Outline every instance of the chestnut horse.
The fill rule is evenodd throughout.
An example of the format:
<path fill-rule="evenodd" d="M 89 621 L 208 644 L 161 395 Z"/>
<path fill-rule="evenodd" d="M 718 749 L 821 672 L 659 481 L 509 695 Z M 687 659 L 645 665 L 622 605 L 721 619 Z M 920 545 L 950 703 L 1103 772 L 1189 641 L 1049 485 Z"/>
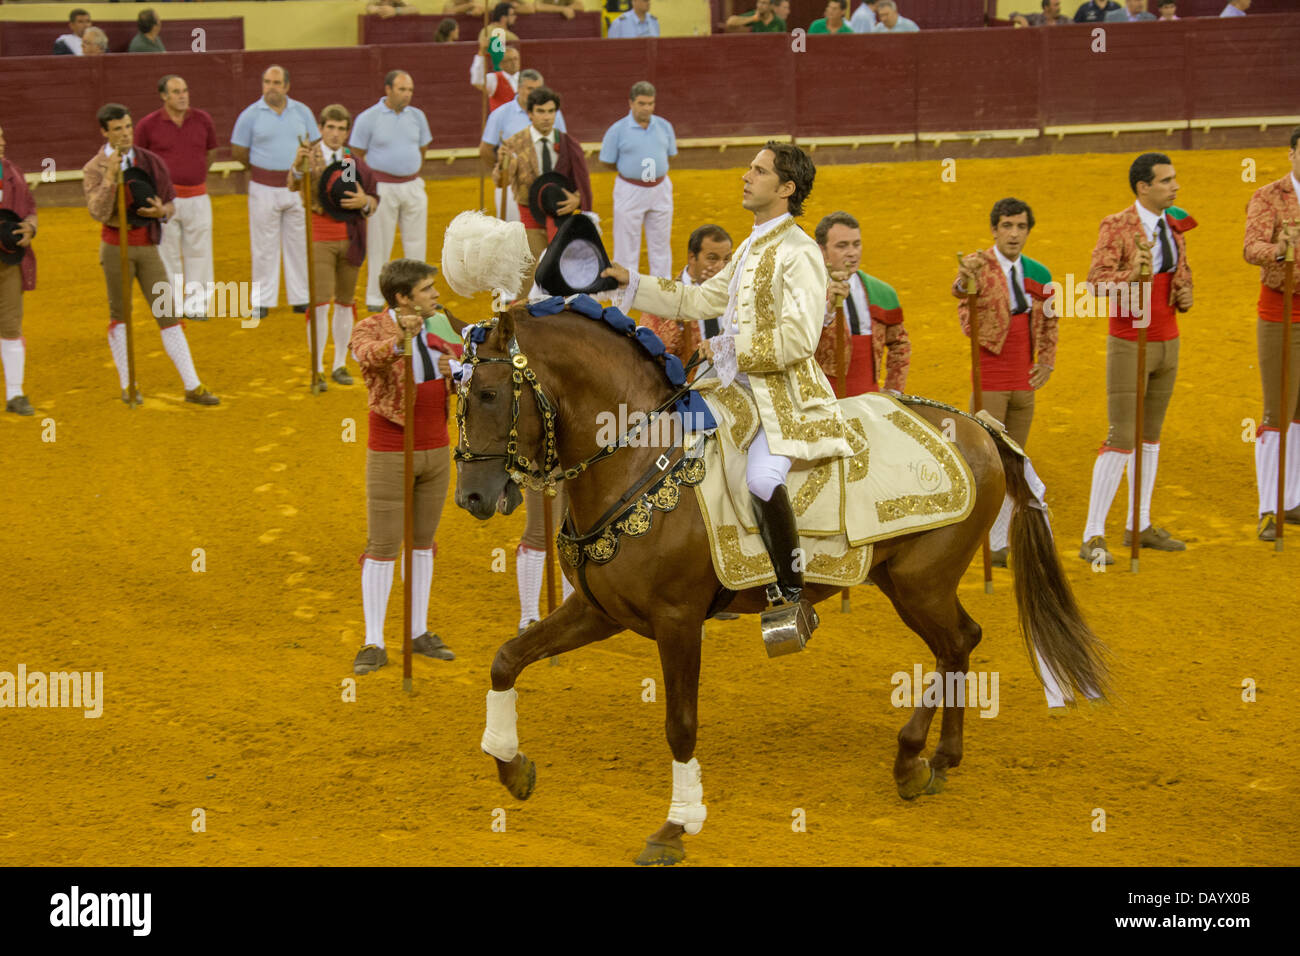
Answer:
<path fill-rule="evenodd" d="M 574 532 L 588 531 L 635 492 L 673 442 L 630 442 L 614 451 L 596 439 L 597 425 L 622 403 L 630 414 L 663 407 L 675 395 L 661 358 L 653 358 L 633 336 L 570 310 L 538 318 L 516 305 L 479 328 L 469 379 L 459 388 L 456 504 L 481 520 L 512 511 L 523 500 L 515 479 L 536 481 L 557 467 L 564 470 Z M 536 784 L 536 766 L 517 749 L 513 687 L 526 666 L 628 630 L 656 641 L 666 690 L 666 735 L 674 761 L 673 800 L 667 822 L 648 839 L 637 863 L 670 864 L 684 859 L 683 833 L 698 833 L 705 815 L 695 750 L 702 624 L 722 607 L 748 615 L 766 610 L 765 588 L 755 587 L 735 594 L 730 604 L 713 568 L 706 530 L 694 495 L 687 488 L 674 510 L 654 513 L 651 527 L 636 537 L 624 535 L 613 560 L 584 566 L 586 594 L 573 567 L 561 562 L 575 590 L 555 612 L 499 647 L 492 664 L 485 752 L 494 753 L 500 780 L 517 799 L 527 799 Z M 965 673 L 982 631 L 957 599 L 958 584 L 994 521 L 1008 488 L 1015 505 L 1011 531 L 1015 591 L 1023 637 L 1032 659 L 1036 650 L 1069 697 L 1074 689 L 1101 695 L 1107 683 L 1101 645 L 1082 618 L 1058 561 L 1045 515 L 1035 507 L 1019 457 L 976 420 L 948 409 L 918 406 L 916 412 L 938 426 L 945 423 L 974 477 L 974 505 L 968 517 L 957 523 L 876 543 L 869 576 L 935 655 L 939 673 Z M 936 706 L 916 706 L 899 734 L 893 778 L 904 799 L 938 791 L 963 757 L 963 706 L 944 706 L 939 743 L 928 761 L 922 755 Z M 814 604 L 841 593 L 840 587 L 808 584 L 803 592 Z"/>

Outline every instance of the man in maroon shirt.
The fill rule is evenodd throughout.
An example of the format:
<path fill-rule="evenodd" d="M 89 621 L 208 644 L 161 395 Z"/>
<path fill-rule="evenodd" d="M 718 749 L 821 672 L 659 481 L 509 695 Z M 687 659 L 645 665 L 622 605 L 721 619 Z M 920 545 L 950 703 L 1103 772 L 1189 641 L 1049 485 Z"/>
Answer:
<path fill-rule="evenodd" d="M 397 259 L 384 264 L 379 277 L 380 291 L 390 308 L 356 323 L 350 343 L 369 392 L 369 431 L 366 469 L 368 536 L 366 551 L 361 559 L 365 642 L 354 660 L 354 673 L 366 674 L 388 664 L 384 641 L 384 623 L 395 563 L 402 549 L 404 508 L 404 331 L 411 331 L 416 395 L 414 403 L 414 546 L 412 550 L 412 645 L 414 652 L 442 660 L 454 660 L 454 655 L 438 635 L 427 631 L 427 614 L 432 582 L 435 535 L 450 482 L 451 472 L 447 423 L 448 394 L 451 377 L 460 370 L 452 355 L 459 357 L 461 347 L 424 330 L 425 320 L 437 310 L 439 294 L 434 284 L 435 268 L 417 259 Z"/>
<path fill-rule="evenodd" d="M 207 171 L 217 145 L 213 121 L 206 111 L 190 108 L 188 87 L 182 77 L 167 74 L 159 80 L 158 90 L 164 106 L 141 119 L 135 130 L 135 143 L 161 157 L 168 167 L 176 194 L 174 215 L 163 227 L 159 252 L 173 288 L 173 316 L 205 321 L 211 313 L 213 292 L 212 211 L 206 188 Z"/>

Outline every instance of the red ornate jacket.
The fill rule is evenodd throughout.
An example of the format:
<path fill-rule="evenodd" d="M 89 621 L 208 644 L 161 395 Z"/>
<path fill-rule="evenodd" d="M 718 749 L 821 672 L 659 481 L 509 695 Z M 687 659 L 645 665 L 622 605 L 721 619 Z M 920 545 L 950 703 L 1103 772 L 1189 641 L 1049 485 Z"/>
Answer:
<path fill-rule="evenodd" d="M 369 409 L 400 426 L 404 426 L 404 388 L 401 356 L 397 354 L 396 347 L 402 343 L 404 336 L 390 309 L 362 320 L 355 325 L 349 344 L 350 349 L 357 359 L 368 391 L 368 405 Z M 448 342 L 430 333 L 424 333 L 428 347 L 460 359 L 463 345 Z M 451 380 L 444 378 L 444 387 L 450 390 Z"/>
<path fill-rule="evenodd" d="M 995 355 L 1000 355 L 1011 325 L 1011 305 L 1006 276 L 991 246 L 979 254 L 985 259 L 978 274 L 978 310 L 980 346 Z M 1045 305 L 1052 291 L 1030 274 L 1030 267 L 1022 271 L 1024 288 L 1030 299 L 1031 309 L 1029 324 L 1032 354 L 1036 363 L 1054 369 L 1059 335 L 1058 318 L 1046 314 Z M 970 316 L 962 282 L 959 277 L 952 285 L 952 294 L 960 298 L 958 314 L 963 334 L 970 336 Z"/>
<path fill-rule="evenodd" d="M 33 227 L 37 227 L 37 216 L 36 205 L 21 169 L 8 159 L 0 158 L 0 168 L 2 172 L 0 179 L 0 208 L 10 209 L 25 222 L 30 223 Z M 23 291 L 33 291 L 36 283 L 36 258 L 30 242 L 19 265 Z"/>
<path fill-rule="evenodd" d="M 1284 264 L 1274 258 L 1283 220 L 1300 220 L 1300 205 L 1292 181 L 1292 177 L 1289 172 L 1285 177 L 1257 189 L 1248 204 L 1243 255 L 1247 263 L 1261 266 L 1260 283 L 1279 293 L 1283 288 Z"/>
<path fill-rule="evenodd" d="M 903 392 L 910 365 L 911 344 L 904 323 L 903 309 L 898 305 L 896 294 L 891 286 L 859 269 L 859 275 L 866 291 L 871 320 L 872 357 L 874 366 L 873 378 L 880 388 Z M 839 373 L 838 360 L 835 347 L 836 337 L 835 323 L 823 327 L 814 355 L 829 381 L 835 382 Z M 884 357 L 884 376 L 879 375 Z"/>
<path fill-rule="evenodd" d="M 1129 283 L 1138 252 L 1135 237 L 1145 236 L 1139 215 L 1133 204 L 1120 212 L 1107 216 L 1101 223 L 1097 242 L 1092 254 L 1088 280 L 1094 287 L 1101 283 Z M 1182 233 L 1196 225 L 1195 220 L 1184 214 L 1185 218 L 1178 218 L 1167 209 L 1164 217 L 1169 234 L 1176 245 L 1178 259 L 1171 281 L 1171 290 L 1175 295 L 1182 289 L 1192 289 L 1192 275 L 1186 252 L 1186 243 Z"/>

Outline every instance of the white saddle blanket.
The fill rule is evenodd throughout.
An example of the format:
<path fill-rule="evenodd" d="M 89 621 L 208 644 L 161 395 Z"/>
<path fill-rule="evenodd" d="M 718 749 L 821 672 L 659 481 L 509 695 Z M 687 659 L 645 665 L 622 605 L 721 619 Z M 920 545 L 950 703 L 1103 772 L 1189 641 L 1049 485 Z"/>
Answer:
<path fill-rule="evenodd" d="M 941 431 L 891 396 L 875 393 L 839 401 L 854 455 L 845 459 L 795 463 L 787 479 L 787 490 L 800 532 L 806 582 L 848 587 L 864 580 L 871 567 L 872 542 L 962 521 L 973 508 L 973 479 L 968 465 Z M 774 582 L 774 571 L 757 529 L 746 479 L 746 450 L 758 429 L 758 413 L 750 392 L 735 384 L 725 387 L 700 388 L 719 425 L 715 436 L 703 444 L 707 475 L 695 490 L 708 530 L 714 567 L 723 585 L 735 591 Z"/>

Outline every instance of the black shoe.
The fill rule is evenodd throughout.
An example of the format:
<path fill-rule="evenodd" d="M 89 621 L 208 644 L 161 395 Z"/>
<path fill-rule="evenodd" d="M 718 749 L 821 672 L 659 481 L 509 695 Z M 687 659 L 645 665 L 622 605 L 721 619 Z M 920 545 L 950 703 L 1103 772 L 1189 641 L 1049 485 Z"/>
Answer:
<path fill-rule="evenodd" d="M 354 381 L 344 365 L 334 369 L 330 377 L 337 383 L 341 385 L 348 386 L 354 384 Z"/>
<path fill-rule="evenodd" d="M 262 319 L 267 317 L 269 313 L 269 309 L 264 307 L 256 308 L 251 309 L 250 318 Z"/>
<path fill-rule="evenodd" d="M 305 303 L 300 305 L 292 305 L 292 310 L 294 313 L 303 314 L 307 312 L 308 307 Z"/>
<path fill-rule="evenodd" d="M 368 304 L 366 306 L 368 313 L 372 315 L 381 313 L 386 310 L 387 306 L 382 304 L 378 305 L 372 305 Z"/>
<path fill-rule="evenodd" d="M 769 501 L 764 501 L 751 493 L 758 529 L 774 568 L 781 598 L 790 603 L 798 603 L 803 585 L 803 572 L 794 568 L 794 552 L 800 547 L 796 523 L 785 485 L 777 487 Z"/>
<path fill-rule="evenodd" d="M 372 645 L 364 645 L 354 659 L 354 673 L 359 675 L 369 673 L 387 665 L 388 659 L 385 648 Z"/>
<path fill-rule="evenodd" d="M 22 395 L 18 395 L 13 398 L 8 400 L 6 404 L 6 411 L 10 413 L 26 416 L 30 416 L 34 415 L 34 410 L 26 396 Z"/>
<path fill-rule="evenodd" d="M 438 635 L 426 632 L 413 640 L 412 650 L 416 653 L 442 660 L 455 660 L 455 655 L 442 641 Z"/>

